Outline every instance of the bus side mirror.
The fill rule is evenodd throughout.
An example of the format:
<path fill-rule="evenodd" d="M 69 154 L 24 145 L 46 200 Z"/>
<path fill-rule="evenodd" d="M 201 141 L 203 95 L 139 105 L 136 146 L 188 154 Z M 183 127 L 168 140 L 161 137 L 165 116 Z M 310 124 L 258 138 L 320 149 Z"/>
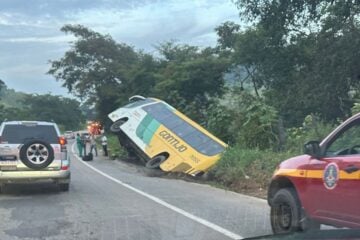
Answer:
<path fill-rule="evenodd" d="M 304 144 L 304 154 L 310 155 L 311 157 L 320 158 L 321 156 L 321 152 L 320 145 L 319 141 L 310 141 Z"/>

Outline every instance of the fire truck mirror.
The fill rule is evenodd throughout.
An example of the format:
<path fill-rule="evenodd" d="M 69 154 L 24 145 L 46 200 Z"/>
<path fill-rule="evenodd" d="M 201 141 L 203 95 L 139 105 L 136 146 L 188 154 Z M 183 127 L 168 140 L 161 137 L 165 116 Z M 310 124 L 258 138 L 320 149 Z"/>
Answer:
<path fill-rule="evenodd" d="M 304 154 L 306 154 L 316 158 L 319 158 L 321 155 L 320 145 L 319 141 L 310 141 L 304 144 Z"/>

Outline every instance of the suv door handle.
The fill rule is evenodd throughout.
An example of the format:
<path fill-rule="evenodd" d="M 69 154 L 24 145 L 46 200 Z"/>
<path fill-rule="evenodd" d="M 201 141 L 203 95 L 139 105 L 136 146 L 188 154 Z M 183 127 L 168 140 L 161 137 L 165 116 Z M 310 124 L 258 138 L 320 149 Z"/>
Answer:
<path fill-rule="evenodd" d="M 351 165 L 347 166 L 344 170 L 345 172 L 349 173 L 349 174 L 360 170 L 359 168 L 353 165 Z"/>

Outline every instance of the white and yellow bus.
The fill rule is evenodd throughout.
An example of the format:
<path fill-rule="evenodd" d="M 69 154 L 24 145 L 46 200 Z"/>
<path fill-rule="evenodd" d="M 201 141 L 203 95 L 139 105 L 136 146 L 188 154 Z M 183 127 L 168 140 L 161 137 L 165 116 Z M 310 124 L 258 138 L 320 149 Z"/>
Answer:
<path fill-rule="evenodd" d="M 220 159 L 220 156 L 227 146 L 226 144 L 214 136 L 202 127 L 165 102 L 154 98 L 145 98 L 141 96 L 135 96 L 130 99 L 129 104 L 116 110 L 108 115 L 113 122 L 111 127 L 111 131 L 119 136 L 120 144 L 141 156 L 145 161 L 148 168 L 156 168 L 160 167 L 163 171 L 182 172 L 196 176 L 203 174 Z"/>

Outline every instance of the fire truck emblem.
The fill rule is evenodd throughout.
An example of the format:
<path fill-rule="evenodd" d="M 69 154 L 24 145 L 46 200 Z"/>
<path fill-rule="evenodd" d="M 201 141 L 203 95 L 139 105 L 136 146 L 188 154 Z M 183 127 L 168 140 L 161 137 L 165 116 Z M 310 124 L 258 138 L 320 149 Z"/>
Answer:
<path fill-rule="evenodd" d="M 337 184 L 339 177 L 339 169 L 336 163 L 330 163 L 325 167 L 323 177 L 324 185 L 327 189 L 331 190 L 335 188 Z"/>

